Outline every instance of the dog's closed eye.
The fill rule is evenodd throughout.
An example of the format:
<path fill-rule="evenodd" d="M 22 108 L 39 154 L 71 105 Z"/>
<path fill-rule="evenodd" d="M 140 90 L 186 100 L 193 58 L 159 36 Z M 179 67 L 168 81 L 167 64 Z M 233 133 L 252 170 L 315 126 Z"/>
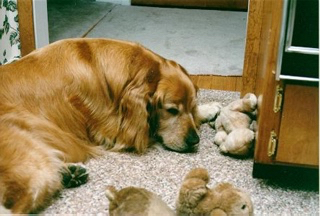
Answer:
<path fill-rule="evenodd" d="M 179 114 L 179 110 L 176 108 L 169 108 L 167 109 L 166 109 L 168 113 L 172 114 L 173 115 L 178 115 Z"/>

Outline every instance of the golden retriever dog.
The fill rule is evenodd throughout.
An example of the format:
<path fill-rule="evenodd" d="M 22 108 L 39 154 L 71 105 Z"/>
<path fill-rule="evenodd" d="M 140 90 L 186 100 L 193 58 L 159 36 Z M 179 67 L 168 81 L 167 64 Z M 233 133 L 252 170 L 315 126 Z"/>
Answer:
<path fill-rule="evenodd" d="M 179 152 L 187 152 L 195 150 L 199 142 L 198 127 L 203 117 L 199 113 L 196 101 L 197 90 L 185 69 L 175 62 L 167 60 L 138 44 L 124 41 L 105 39 L 69 39 L 59 41 L 37 50 L 17 61 L 0 67 L 0 212 L 23 213 L 37 212 L 39 208 L 45 206 L 52 195 L 69 183 L 63 182 L 70 172 L 81 176 L 84 172 L 76 167 L 68 167 L 68 163 L 83 162 L 90 158 L 101 154 L 102 149 L 114 151 L 135 151 L 142 154 L 152 142 L 159 141 L 167 148 Z"/>

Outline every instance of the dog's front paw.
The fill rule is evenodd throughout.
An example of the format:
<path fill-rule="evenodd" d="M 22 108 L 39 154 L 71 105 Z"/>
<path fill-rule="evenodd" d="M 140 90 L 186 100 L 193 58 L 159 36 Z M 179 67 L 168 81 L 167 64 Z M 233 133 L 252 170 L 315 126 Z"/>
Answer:
<path fill-rule="evenodd" d="M 82 166 L 73 164 L 69 164 L 62 172 L 62 183 L 65 188 L 72 188 L 77 187 L 81 185 L 86 183 L 88 180 L 88 174 L 86 168 L 85 168 Z"/>
<path fill-rule="evenodd" d="M 216 102 L 211 102 L 211 103 L 200 105 L 198 107 L 198 112 L 202 123 L 206 122 L 213 121 L 217 116 L 219 114 L 222 107 L 222 105 L 220 103 Z"/>

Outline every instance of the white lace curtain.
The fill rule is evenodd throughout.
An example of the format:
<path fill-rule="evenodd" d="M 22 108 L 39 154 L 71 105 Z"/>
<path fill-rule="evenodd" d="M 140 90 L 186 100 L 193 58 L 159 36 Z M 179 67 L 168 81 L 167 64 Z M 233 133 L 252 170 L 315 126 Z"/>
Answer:
<path fill-rule="evenodd" d="M 21 57 L 21 53 L 20 49 L 21 49 L 19 33 L 18 13 L 17 6 L 17 0 L 0 0 L 0 65 L 4 64 L 9 63 Z"/>

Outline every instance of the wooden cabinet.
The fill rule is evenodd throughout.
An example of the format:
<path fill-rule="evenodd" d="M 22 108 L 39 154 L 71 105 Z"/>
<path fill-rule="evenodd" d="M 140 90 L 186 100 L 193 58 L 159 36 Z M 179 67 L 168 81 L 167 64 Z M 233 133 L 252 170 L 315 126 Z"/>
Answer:
<path fill-rule="evenodd" d="M 313 175 L 313 179 L 318 179 L 319 155 L 319 65 L 316 61 L 315 66 L 308 69 L 307 77 L 302 69 L 293 75 L 288 74 L 280 75 L 284 71 L 289 71 L 281 64 L 287 50 L 285 46 L 288 32 L 287 23 L 287 18 L 292 10 L 290 1 L 283 0 L 275 1 L 264 0 L 261 9 L 262 14 L 258 56 L 257 65 L 256 85 L 255 92 L 258 97 L 258 129 L 255 147 L 253 173 L 253 177 L 273 177 L 293 171 L 300 175 L 307 173 Z M 319 52 L 317 47 L 313 48 L 311 58 L 316 58 L 319 62 L 319 56 L 313 54 Z M 299 64 L 304 65 L 304 60 L 310 54 L 306 54 L 303 58 L 297 57 L 295 61 L 303 61 Z M 292 53 L 305 54 L 304 52 L 291 52 Z"/>
<path fill-rule="evenodd" d="M 273 94 L 264 94 L 271 99 L 264 98 L 258 111 L 266 113 L 259 113 L 258 122 L 258 130 L 254 156 L 253 177 L 266 178 L 281 177 L 290 173 L 297 176 L 305 176 L 315 182 L 318 182 L 319 174 L 318 170 L 319 166 L 319 88 L 318 84 L 313 84 L 302 82 L 282 81 L 278 83 L 282 89 L 282 98 L 281 109 L 276 114 L 274 108 L 278 86 L 273 88 Z"/>
<path fill-rule="evenodd" d="M 319 111 L 318 107 L 319 103 L 319 89 L 315 86 L 309 86 L 298 84 L 292 84 L 290 83 L 285 85 L 285 91 L 282 109 L 277 147 L 277 151 L 274 159 L 276 162 L 315 167 L 319 165 Z"/>

